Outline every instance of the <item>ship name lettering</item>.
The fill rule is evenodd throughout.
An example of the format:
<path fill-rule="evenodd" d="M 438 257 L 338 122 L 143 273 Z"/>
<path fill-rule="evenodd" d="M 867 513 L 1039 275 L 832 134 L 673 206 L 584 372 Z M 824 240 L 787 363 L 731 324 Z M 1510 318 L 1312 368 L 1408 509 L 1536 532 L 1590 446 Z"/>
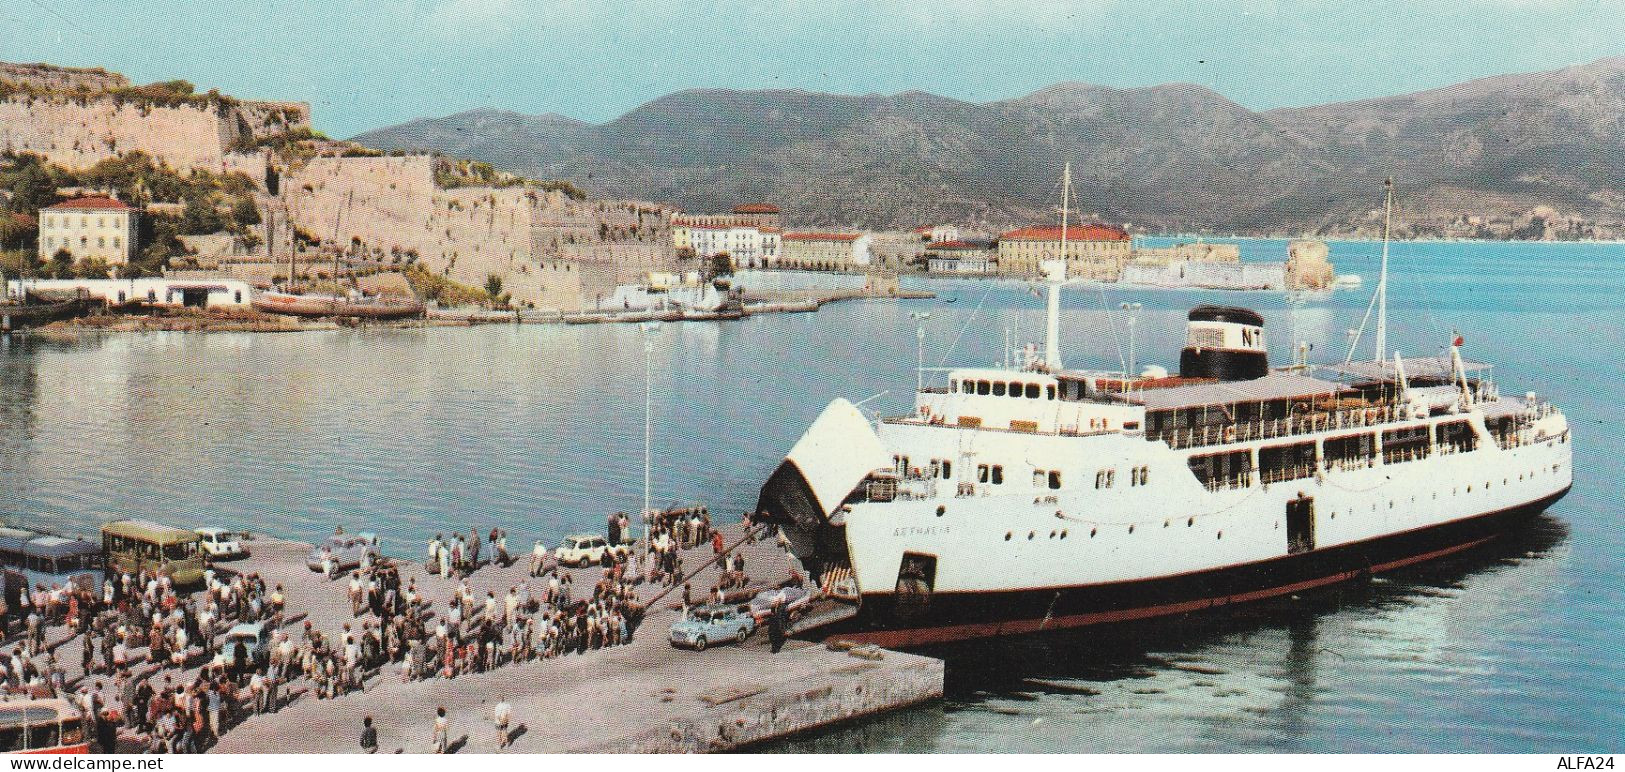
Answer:
<path fill-rule="evenodd" d="M 926 527 L 917 527 L 910 526 L 894 528 L 894 536 L 931 536 L 941 534 L 946 534 L 951 532 L 951 527 L 947 526 L 941 527 L 934 526 Z"/>

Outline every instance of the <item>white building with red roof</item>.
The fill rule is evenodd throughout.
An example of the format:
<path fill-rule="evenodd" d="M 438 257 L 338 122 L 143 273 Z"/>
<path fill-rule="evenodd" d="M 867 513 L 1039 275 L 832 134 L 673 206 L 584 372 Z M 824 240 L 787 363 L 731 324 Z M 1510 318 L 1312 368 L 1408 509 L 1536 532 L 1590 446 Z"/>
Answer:
<path fill-rule="evenodd" d="M 91 195 L 72 199 L 41 209 L 39 216 L 39 256 L 42 261 L 50 261 L 58 252 L 66 251 L 75 263 L 90 259 L 99 259 L 111 266 L 127 265 L 136 254 L 138 225 L 140 210 L 111 197 L 100 195 Z"/>

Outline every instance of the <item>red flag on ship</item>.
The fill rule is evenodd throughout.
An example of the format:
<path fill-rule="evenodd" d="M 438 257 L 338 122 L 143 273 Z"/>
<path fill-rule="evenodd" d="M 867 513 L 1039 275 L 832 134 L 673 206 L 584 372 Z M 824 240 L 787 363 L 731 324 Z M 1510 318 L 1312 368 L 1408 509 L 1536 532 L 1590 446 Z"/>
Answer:
<path fill-rule="evenodd" d="M 1464 345 L 1464 337 L 1457 332 L 1453 340 L 1453 347 L 1460 347 Z"/>

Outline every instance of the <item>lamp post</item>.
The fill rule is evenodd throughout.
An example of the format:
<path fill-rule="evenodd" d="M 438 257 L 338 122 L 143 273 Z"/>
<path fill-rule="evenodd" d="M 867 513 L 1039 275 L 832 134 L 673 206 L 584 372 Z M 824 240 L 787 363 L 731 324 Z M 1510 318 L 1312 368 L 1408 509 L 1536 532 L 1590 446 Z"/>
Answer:
<path fill-rule="evenodd" d="M 923 389 L 923 344 L 925 337 L 924 320 L 930 318 L 930 312 L 911 312 L 910 318 L 916 322 L 917 354 L 917 392 Z"/>
<path fill-rule="evenodd" d="M 1128 371 L 1124 376 L 1133 377 L 1136 371 L 1135 348 L 1136 337 L 1135 332 L 1138 311 L 1143 307 L 1141 303 L 1126 303 L 1120 303 L 1120 308 L 1128 313 L 1127 327 L 1128 335 L 1128 344 L 1127 367 Z"/>
<path fill-rule="evenodd" d="M 643 527 L 643 537 L 647 538 L 651 503 L 652 431 L 652 355 L 654 339 L 653 334 L 660 329 L 660 323 L 655 321 L 641 323 L 640 328 L 643 333 L 645 361 L 645 453 L 643 499 L 643 507 L 639 519 Z"/>

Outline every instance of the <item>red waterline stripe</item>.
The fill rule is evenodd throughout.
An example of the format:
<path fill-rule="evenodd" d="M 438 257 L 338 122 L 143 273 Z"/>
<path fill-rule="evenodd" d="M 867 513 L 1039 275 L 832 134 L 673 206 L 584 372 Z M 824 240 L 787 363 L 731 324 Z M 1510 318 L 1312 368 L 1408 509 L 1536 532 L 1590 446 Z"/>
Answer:
<path fill-rule="evenodd" d="M 1346 571 L 1310 580 L 1249 592 L 1132 609 L 1089 613 L 1044 619 L 970 624 L 905 630 L 863 632 L 837 637 L 889 647 L 903 647 L 943 643 L 973 638 L 1020 634 L 1109 623 L 1139 620 L 1203 610 L 1223 605 L 1256 601 L 1317 588 L 1349 580 L 1359 576 L 1364 571 Z M 1372 566 L 1372 573 L 1391 570 L 1442 557 L 1476 547 L 1497 538 L 1493 535 L 1430 552 Z"/>

